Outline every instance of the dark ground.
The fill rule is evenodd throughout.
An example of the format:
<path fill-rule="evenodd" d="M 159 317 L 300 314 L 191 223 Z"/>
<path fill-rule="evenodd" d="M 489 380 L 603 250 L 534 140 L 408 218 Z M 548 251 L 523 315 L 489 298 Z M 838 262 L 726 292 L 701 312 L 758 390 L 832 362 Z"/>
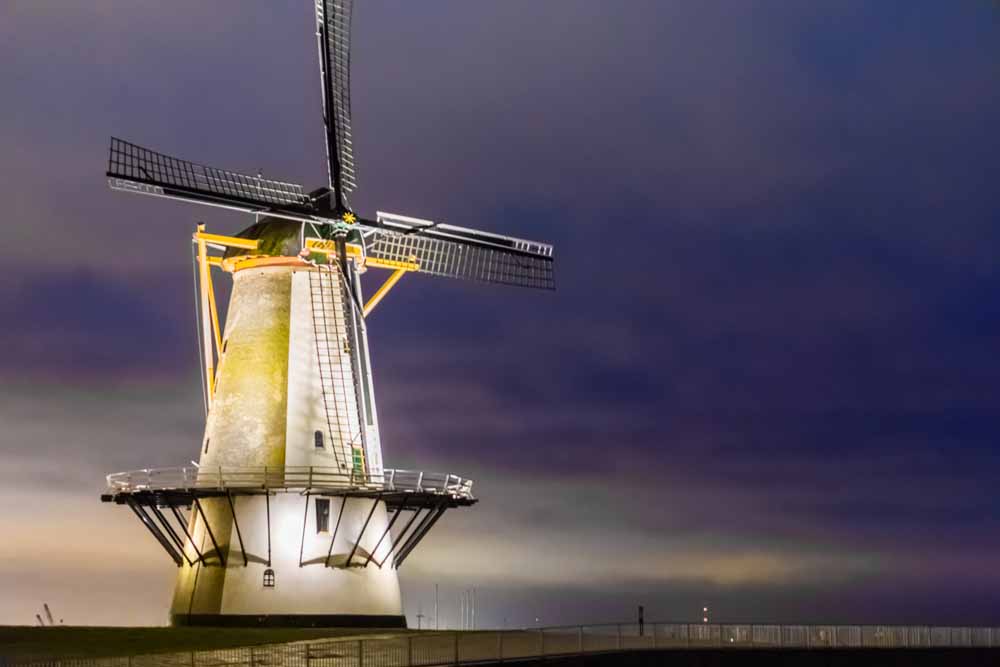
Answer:
<path fill-rule="evenodd" d="M 2 626 L 0 630 L 0 667 L 6 658 L 15 660 L 80 657 L 106 657 L 166 652 L 219 649 L 334 637 L 398 635 L 409 631 L 393 629 L 388 630 L 287 628 L 62 627 Z M 1000 665 L 1000 650 L 971 648 L 949 649 L 818 649 L 814 650 L 724 649 L 678 649 L 601 653 L 601 654 L 506 661 L 521 666 L 652 667 L 667 664 L 678 667 L 722 667 L 751 665 L 821 667 L 872 665 L 889 667 L 898 665 L 960 667 L 982 665 Z"/>
<path fill-rule="evenodd" d="M 58 626 L 54 627 L 0 626 L 0 657 L 18 659 L 84 657 L 105 657 L 164 652 L 218 649 L 344 636 L 378 634 L 379 630 L 322 628 L 229 628 L 113 627 Z M 396 629 L 391 634 L 398 634 L 403 631 Z"/>

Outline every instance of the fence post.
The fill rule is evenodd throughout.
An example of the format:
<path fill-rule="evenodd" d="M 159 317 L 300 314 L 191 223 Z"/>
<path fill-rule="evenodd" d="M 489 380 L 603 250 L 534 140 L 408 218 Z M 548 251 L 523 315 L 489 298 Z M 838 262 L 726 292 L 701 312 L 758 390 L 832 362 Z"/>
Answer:
<path fill-rule="evenodd" d="M 453 636 L 454 640 L 453 644 L 454 662 L 455 666 L 459 664 L 459 636 L 458 632 L 453 632 Z"/>
<path fill-rule="evenodd" d="M 653 622 L 653 649 L 658 648 L 658 624 Z"/>
<path fill-rule="evenodd" d="M 545 656 L 545 640 L 544 629 L 539 629 L 539 634 L 540 650 L 539 655 L 543 657 Z"/>
<path fill-rule="evenodd" d="M 497 658 L 498 662 L 503 662 L 503 632 L 499 631 L 497 633 Z"/>
<path fill-rule="evenodd" d="M 407 658 L 406 663 L 407 667 L 412 667 L 413 661 L 413 635 L 407 635 Z"/>
<path fill-rule="evenodd" d="M 364 640 L 359 638 L 358 643 L 358 667 L 364 667 Z M 310 477 L 311 475 L 311 466 L 310 468 Z"/>
<path fill-rule="evenodd" d="M 617 650 L 621 650 L 623 647 L 622 628 L 621 624 L 617 624 Z"/>
<path fill-rule="evenodd" d="M 310 644 L 306 642 L 305 647 L 305 663 L 306 667 L 309 667 L 311 658 L 310 653 Z"/>
<path fill-rule="evenodd" d="M 190 651 L 190 667 L 195 667 L 195 656 L 194 651 Z"/>
<path fill-rule="evenodd" d="M 578 652 L 582 655 L 584 652 L 584 643 L 583 630 L 583 626 L 578 626 Z"/>

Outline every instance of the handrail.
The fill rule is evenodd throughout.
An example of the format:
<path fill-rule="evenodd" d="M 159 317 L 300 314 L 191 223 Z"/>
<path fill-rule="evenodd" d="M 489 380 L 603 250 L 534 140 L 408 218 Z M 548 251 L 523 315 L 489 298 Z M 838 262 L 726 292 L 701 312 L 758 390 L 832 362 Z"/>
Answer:
<path fill-rule="evenodd" d="M 871 649 L 994 649 L 1000 646 L 1000 627 L 939 626 L 756 624 L 634 622 L 552 627 L 516 630 L 428 631 L 406 634 L 389 631 L 370 637 L 332 638 L 234 648 L 156 654 L 154 663 L 162 667 L 189 667 L 193 665 L 309 665 L 315 657 L 337 667 L 418 667 L 496 664 L 509 661 L 642 651 L 757 650 L 802 650 L 817 651 Z M 145 655 L 117 658 L 93 658 L 10 661 L 9 667 L 122 667 Z"/>
<path fill-rule="evenodd" d="M 472 481 L 449 473 L 435 473 L 389 469 L 380 474 L 345 473 L 339 468 L 314 466 L 290 466 L 279 468 L 272 466 L 248 467 L 228 467 L 224 466 L 198 467 L 187 466 L 119 472 L 107 475 L 107 486 L 112 493 L 132 493 L 146 491 L 195 490 L 231 491 L 248 489 L 338 491 L 430 493 L 472 500 Z"/>

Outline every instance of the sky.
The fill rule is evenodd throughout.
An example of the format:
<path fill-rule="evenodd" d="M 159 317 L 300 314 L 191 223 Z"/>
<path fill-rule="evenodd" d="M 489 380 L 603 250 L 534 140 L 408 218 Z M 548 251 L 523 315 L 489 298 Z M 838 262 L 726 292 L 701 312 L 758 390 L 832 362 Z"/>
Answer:
<path fill-rule="evenodd" d="M 557 290 L 549 294 L 410 275 L 368 320 L 386 465 L 451 472 L 475 479 L 479 505 L 447 514 L 400 571 L 407 615 L 433 614 L 435 583 L 440 587 L 440 626 L 455 626 L 460 591 L 476 588 L 481 626 L 512 627 L 626 620 L 643 604 L 647 619 L 696 621 L 707 604 L 715 621 L 1000 624 L 1000 353 L 1000 130 L 1000 7 L 994 2 L 575 0 L 358 0 L 355 9 L 352 96 L 359 188 L 352 202 L 362 215 L 387 211 L 551 242 L 555 245 Z M 0 624 L 31 624 L 44 601 L 68 624 L 165 625 L 175 568 L 130 513 L 99 501 L 107 472 L 184 464 L 196 456 L 203 427 L 189 239 L 199 220 L 218 233 L 235 233 L 249 222 L 240 215 L 108 191 L 104 177 L 109 134 L 194 161 L 318 187 L 326 178 L 311 2 L 95 0 L 6 0 L 0 4 L 0 198 L 5 204 L 0 267 Z"/>

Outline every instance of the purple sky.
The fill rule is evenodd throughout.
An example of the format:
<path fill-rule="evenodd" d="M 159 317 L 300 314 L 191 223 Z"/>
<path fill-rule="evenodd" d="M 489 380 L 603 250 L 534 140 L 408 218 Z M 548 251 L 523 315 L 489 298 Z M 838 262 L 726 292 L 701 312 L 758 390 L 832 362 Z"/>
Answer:
<path fill-rule="evenodd" d="M 727 619 L 1000 624 L 1000 402 L 1000 273 L 1000 11 L 994 2 L 792 2 L 527 0 L 361 0 L 356 10 L 353 92 L 360 212 L 391 211 L 555 243 L 558 291 L 546 294 L 419 277 L 406 278 L 369 320 L 386 464 L 454 472 L 476 478 L 481 505 L 448 515 L 401 570 L 408 614 L 432 613 L 434 582 L 442 585 L 442 624 L 455 623 L 458 590 L 478 586 L 481 620 L 488 625 L 620 620 L 642 602 L 649 618 L 694 619 L 704 603 Z M 99 503 L 104 473 L 186 462 L 196 455 L 202 427 L 188 239 L 198 219 L 224 234 L 247 224 L 237 215 L 109 192 L 103 178 L 109 134 L 203 163 L 319 186 L 325 177 L 311 4 L 266 1 L 14 0 L 0 7 L 0 186 L 7 221 L 0 249 L 0 500 L 0 623 L 31 623 L 43 600 L 69 623 L 164 624 L 174 571 L 167 558 L 127 511 Z"/>

